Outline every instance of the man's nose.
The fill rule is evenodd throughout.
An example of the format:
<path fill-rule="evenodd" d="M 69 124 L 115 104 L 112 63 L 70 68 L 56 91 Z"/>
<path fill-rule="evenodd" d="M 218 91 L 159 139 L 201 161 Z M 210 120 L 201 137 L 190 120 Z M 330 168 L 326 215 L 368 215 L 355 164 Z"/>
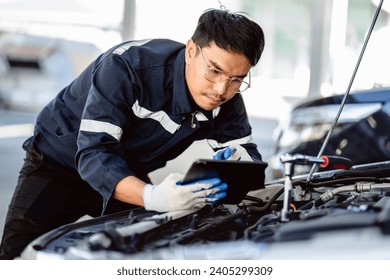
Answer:
<path fill-rule="evenodd" d="M 214 84 L 214 88 L 215 92 L 219 95 L 224 95 L 227 91 L 228 86 L 229 82 L 229 80 L 223 80 L 221 81 L 215 82 Z"/>

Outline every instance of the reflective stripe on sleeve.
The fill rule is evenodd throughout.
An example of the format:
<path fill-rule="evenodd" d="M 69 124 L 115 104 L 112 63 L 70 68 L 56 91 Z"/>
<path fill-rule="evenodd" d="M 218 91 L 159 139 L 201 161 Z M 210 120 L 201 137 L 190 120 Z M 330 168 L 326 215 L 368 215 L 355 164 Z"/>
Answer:
<path fill-rule="evenodd" d="M 207 141 L 210 146 L 211 147 L 215 149 L 220 148 L 224 148 L 228 146 L 233 143 L 236 143 L 241 145 L 244 144 L 251 143 L 252 141 L 252 136 L 251 135 L 238 139 L 232 140 L 224 143 L 220 143 L 215 140 L 212 139 L 208 139 Z"/>
<path fill-rule="evenodd" d="M 159 122 L 164 129 L 172 134 L 179 129 L 180 125 L 176 123 L 172 120 L 169 117 L 165 112 L 160 110 L 160 111 L 153 112 L 145 108 L 140 106 L 137 99 L 132 108 L 133 111 L 136 116 L 142 119 L 144 119 L 148 118 L 153 119 Z"/>
<path fill-rule="evenodd" d="M 97 133 L 106 133 L 110 135 L 114 138 L 119 142 L 121 138 L 123 133 L 122 129 L 118 126 L 114 125 L 110 123 L 99 121 L 87 119 L 82 119 L 81 122 L 80 127 L 80 131 L 83 131 Z"/>

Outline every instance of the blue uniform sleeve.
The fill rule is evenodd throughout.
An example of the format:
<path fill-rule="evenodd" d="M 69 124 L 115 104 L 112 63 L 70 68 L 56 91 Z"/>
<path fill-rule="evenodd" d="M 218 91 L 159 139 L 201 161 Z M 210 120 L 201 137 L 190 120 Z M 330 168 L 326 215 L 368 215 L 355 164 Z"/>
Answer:
<path fill-rule="evenodd" d="M 82 116 L 77 142 L 78 149 L 76 154 L 75 161 L 79 173 L 83 180 L 87 181 L 91 186 L 103 196 L 103 210 L 110 198 L 117 183 L 126 176 L 135 175 L 132 171 L 127 168 L 126 162 L 123 158 L 123 149 L 121 146 L 120 141 L 124 131 L 129 122 L 129 117 L 131 110 L 130 106 L 134 103 L 134 96 L 131 82 L 133 73 L 123 59 L 118 55 L 113 54 L 105 58 L 93 73 L 91 85 Z"/>

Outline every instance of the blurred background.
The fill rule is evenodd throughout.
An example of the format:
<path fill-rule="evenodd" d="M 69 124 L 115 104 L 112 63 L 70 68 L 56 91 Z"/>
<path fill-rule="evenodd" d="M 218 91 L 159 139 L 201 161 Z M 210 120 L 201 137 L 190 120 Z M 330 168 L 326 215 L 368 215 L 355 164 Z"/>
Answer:
<path fill-rule="evenodd" d="M 36 115 L 42 107 L 70 82 L 95 58 L 113 45 L 125 40 L 152 38 L 170 38 L 184 43 L 191 37 L 201 13 L 208 8 L 219 8 L 222 4 L 227 10 L 244 12 L 253 20 L 259 23 L 265 32 L 266 44 L 261 61 L 252 71 L 253 85 L 244 95 L 253 130 L 254 139 L 266 161 L 272 150 L 273 131 L 280 120 L 284 118 L 294 104 L 308 99 L 342 93 L 346 90 L 379 0 L 373 0 L 225 0 L 221 1 L 213 0 L 181 1 L 177 0 L 66 0 L 0 0 L 0 227 L 2 232 L 5 215 L 24 155 L 20 145 L 31 134 Z M 353 85 L 353 89 L 365 89 L 390 85 L 390 76 L 385 68 L 390 63 L 390 50 L 389 0 L 386 0 Z M 151 178 L 156 181 L 172 170 L 184 173 L 194 158 L 209 157 L 211 151 L 204 142 L 199 142 L 166 167 L 153 173 Z"/>

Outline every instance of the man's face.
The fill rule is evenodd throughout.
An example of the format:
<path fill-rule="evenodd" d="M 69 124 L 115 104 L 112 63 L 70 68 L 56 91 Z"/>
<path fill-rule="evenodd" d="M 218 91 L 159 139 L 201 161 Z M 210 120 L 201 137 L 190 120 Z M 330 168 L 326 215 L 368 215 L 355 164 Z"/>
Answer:
<path fill-rule="evenodd" d="M 246 82 L 249 82 L 248 77 L 251 65 L 248 59 L 242 54 L 228 52 L 218 47 L 213 43 L 208 46 L 201 48 L 194 41 L 188 40 L 186 48 L 186 70 L 185 75 L 187 84 L 191 95 L 196 104 L 201 108 L 205 110 L 212 110 L 231 99 L 235 94 L 235 92 L 240 90 L 240 86 L 245 85 Z"/>

